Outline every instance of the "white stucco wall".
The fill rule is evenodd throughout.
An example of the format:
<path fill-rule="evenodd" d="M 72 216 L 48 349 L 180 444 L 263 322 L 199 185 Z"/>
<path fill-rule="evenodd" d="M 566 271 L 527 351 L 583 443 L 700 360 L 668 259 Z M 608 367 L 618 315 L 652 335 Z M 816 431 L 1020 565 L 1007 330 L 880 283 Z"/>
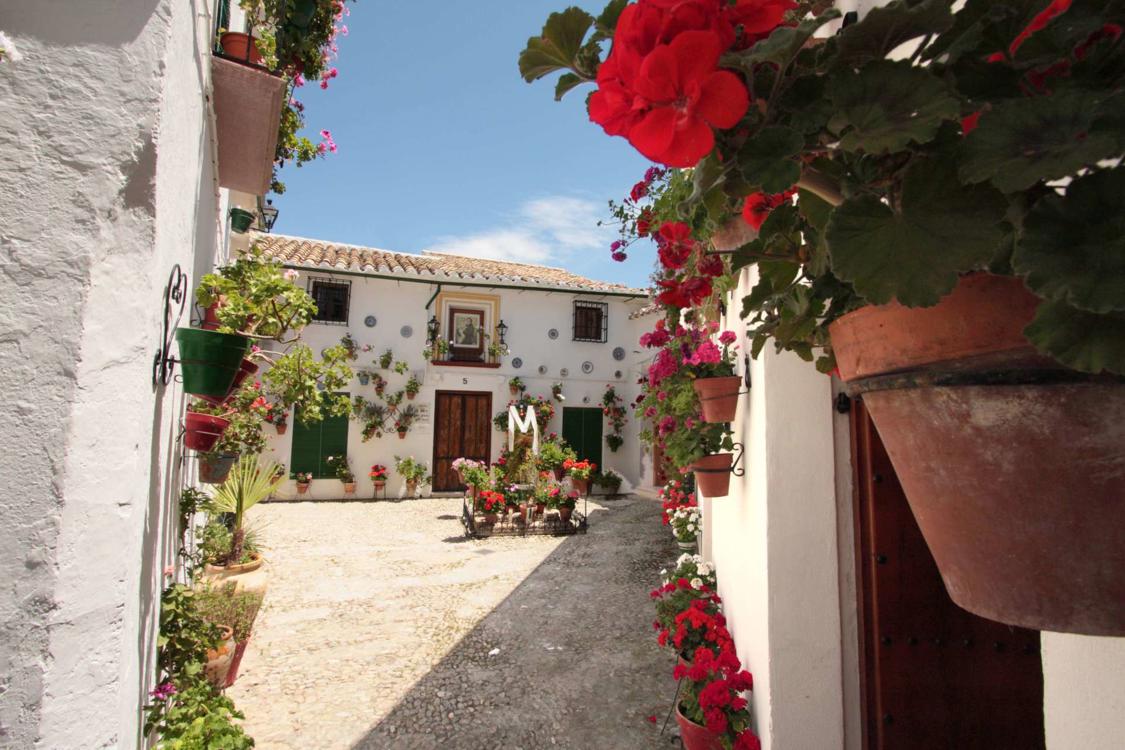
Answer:
<path fill-rule="evenodd" d="M 408 376 L 378 369 L 375 359 L 390 347 L 398 360 L 406 360 L 424 385 L 413 404 L 430 408 L 429 422 L 415 425 L 403 440 L 392 431 L 363 443 L 359 421 L 349 423 L 349 457 L 358 482 L 357 496 L 371 496 L 372 486 L 366 472 L 374 462 L 390 467 L 389 496 L 401 495 L 405 488 L 394 470 L 394 457 L 411 455 L 433 467 L 433 409 L 435 390 L 491 392 L 493 414 L 505 408 L 511 397 L 507 381 L 516 374 L 524 381 L 530 394 L 550 398 L 552 383 L 563 382 L 566 402 L 555 402 L 556 413 L 547 431 L 562 432 L 562 408 L 568 406 L 599 408 L 606 386 L 613 383 L 629 413 L 622 447 L 615 453 L 602 444 L 603 465 L 624 475 L 626 488 L 650 484 L 651 477 L 643 476 L 638 424 L 630 406 L 638 391 L 637 340 L 646 323 L 629 320 L 629 313 L 644 304 L 644 300 L 624 301 L 619 298 L 503 288 L 442 286 L 443 295 L 464 293 L 500 296 L 499 316 L 509 327 L 507 338 L 511 351 L 498 369 L 432 365 L 423 359 L 427 322 L 433 311 L 425 307 L 437 289 L 435 284 L 400 282 L 383 278 L 338 276 L 351 281 L 349 326 L 312 323 L 301 336 L 316 352 L 337 342 L 348 331 L 359 344 L 374 347 L 352 364 L 354 369 L 368 368 L 388 379 L 388 394 L 403 388 Z M 572 301 L 577 298 L 609 303 L 607 343 L 572 342 Z M 279 437 L 267 426 L 270 437 L 267 455 L 290 466 L 293 430 Z M 341 484 L 334 479 L 314 480 L 306 498 L 340 498 Z M 506 434 L 492 430 L 492 456 L 494 461 L 506 445 Z M 374 399 L 374 386 L 353 381 L 348 392 Z M 296 498 L 295 484 L 288 480 L 278 489 L 278 498 Z M 299 283 L 305 286 L 310 278 L 329 274 L 301 269 Z M 627 351 L 624 361 L 613 360 L 612 351 L 619 346 Z M 580 371 L 583 361 L 590 361 L 595 368 L 588 376 Z M 369 329 L 363 322 L 367 315 L 374 315 L 378 323 Z M 401 328 L 408 325 L 414 330 L 410 338 L 402 337 Z M 558 339 L 547 338 L 551 327 L 559 330 Z M 511 366 L 515 357 L 524 360 L 520 369 Z M 538 374 L 540 364 L 548 368 L 547 374 Z M 562 367 L 569 371 L 567 378 L 560 375 Z M 603 436 L 608 433 L 608 424 L 603 424 Z"/>
<path fill-rule="evenodd" d="M 725 610 L 742 662 L 756 677 L 752 704 L 757 728 L 765 748 L 844 748 L 841 634 L 836 469 L 831 380 L 792 354 L 778 355 L 768 348 L 751 364 L 752 392 L 742 400 L 734 427 L 736 438 L 746 446 L 745 477 L 733 477 L 728 497 L 704 500 L 706 552 L 715 563 Z M 745 272 L 735 296 L 736 300 L 752 286 L 750 272 Z M 740 332 L 743 324 L 735 316 L 725 326 Z"/>
<path fill-rule="evenodd" d="M 136 747 L 140 738 L 140 710 L 152 671 L 153 638 L 162 566 L 169 558 L 166 519 L 179 488 L 173 444 L 181 401 L 172 388 L 154 391 L 151 384 L 152 356 L 159 342 L 164 284 L 174 262 L 189 272 L 210 262 L 215 250 L 216 192 L 204 89 L 208 73 L 209 3 L 166 0 L 121 0 L 115 3 L 74 3 L 61 0 L 15 0 L 0 7 L 0 27 L 14 38 L 25 60 L 0 66 L 0 243 L 4 257 L 0 282 L 0 382 L 7 394 L 0 436 L 0 509 L 0 577 L 6 589 L 0 603 L 0 746 L 7 747 L 79 748 Z"/>
<path fill-rule="evenodd" d="M 1043 632 L 1041 638 L 1044 679 L 1044 722 L 1048 750 L 1069 750 L 1076 747 L 1085 750 L 1117 750 L 1125 745 L 1125 638 L 1095 637 Z"/>

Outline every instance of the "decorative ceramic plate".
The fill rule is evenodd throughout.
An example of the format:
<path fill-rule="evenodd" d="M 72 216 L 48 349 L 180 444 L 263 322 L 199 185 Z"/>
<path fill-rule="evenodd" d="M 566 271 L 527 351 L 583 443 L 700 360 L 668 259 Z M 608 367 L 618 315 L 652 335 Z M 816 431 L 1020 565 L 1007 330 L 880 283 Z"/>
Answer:
<path fill-rule="evenodd" d="M 567 377 L 569 374 L 569 370 L 566 368 L 562 368 L 560 371 L 560 376 L 563 377 Z"/>
<path fill-rule="evenodd" d="M 548 370 L 547 366 L 541 364 L 538 368 L 538 374 L 543 375 L 547 374 Z"/>
<path fill-rule="evenodd" d="M 548 332 L 549 339 L 554 340 L 558 338 L 559 333 L 557 329 L 551 328 Z"/>
<path fill-rule="evenodd" d="M 623 347 L 616 347 L 612 353 L 614 360 L 619 361 L 625 360 L 626 352 Z"/>
<path fill-rule="evenodd" d="M 408 325 L 404 325 L 400 330 L 400 333 L 403 338 L 410 338 L 413 333 L 412 327 Z"/>
<path fill-rule="evenodd" d="M 592 373 L 594 369 L 593 363 L 589 361 L 582 362 L 581 368 L 583 373 L 588 374 Z"/>
<path fill-rule="evenodd" d="M 373 315 L 367 315 L 364 320 L 365 325 L 370 328 L 371 327 L 375 327 L 377 323 L 377 318 Z"/>
<path fill-rule="evenodd" d="M 523 363 L 522 359 L 518 357 L 511 359 L 512 367 L 516 369 L 520 369 Z"/>
<path fill-rule="evenodd" d="M 620 379 L 624 376 L 623 375 L 622 371 L 619 370 L 615 371 L 614 376 L 616 379 Z"/>

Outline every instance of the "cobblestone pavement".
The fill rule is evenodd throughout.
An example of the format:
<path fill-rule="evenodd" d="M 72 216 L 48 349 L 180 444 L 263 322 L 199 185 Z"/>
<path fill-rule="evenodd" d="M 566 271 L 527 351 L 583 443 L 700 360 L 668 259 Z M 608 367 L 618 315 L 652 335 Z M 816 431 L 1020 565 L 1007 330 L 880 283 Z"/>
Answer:
<path fill-rule="evenodd" d="M 678 746 L 677 740 L 658 731 L 675 693 L 671 655 L 655 646 L 649 593 L 661 569 L 678 556 L 670 534 L 660 525 L 658 501 L 634 496 L 590 505 L 590 532 L 566 538 L 534 537 L 464 541 L 459 519 L 460 499 L 434 498 L 400 502 L 261 504 L 250 512 L 269 561 L 269 589 L 235 687 L 227 691 L 246 715 L 246 728 L 264 750 L 362 748 L 523 749 L 623 750 Z"/>

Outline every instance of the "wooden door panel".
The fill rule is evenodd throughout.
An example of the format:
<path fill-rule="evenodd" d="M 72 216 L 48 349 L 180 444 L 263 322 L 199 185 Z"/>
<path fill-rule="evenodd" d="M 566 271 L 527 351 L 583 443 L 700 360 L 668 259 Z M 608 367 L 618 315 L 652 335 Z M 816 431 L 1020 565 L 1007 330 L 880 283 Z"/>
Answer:
<path fill-rule="evenodd" d="M 1042 712 L 1042 675 L 1038 633 L 985 620 L 957 607 L 949 598 L 880 439 L 860 400 L 854 401 L 852 413 L 853 458 L 855 470 L 857 543 L 865 747 L 881 750 L 979 749 L 1012 748 L 1031 750 L 1044 747 Z"/>
<path fill-rule="evenodd" d="M 433 480 L 433 490 L 438 491 L 455 491 L 465 489 L 452 468 L 452 461 L 460 456 L 490 462 L 491 394 L 466 392 L 439 392 L 435 394 Z"/>

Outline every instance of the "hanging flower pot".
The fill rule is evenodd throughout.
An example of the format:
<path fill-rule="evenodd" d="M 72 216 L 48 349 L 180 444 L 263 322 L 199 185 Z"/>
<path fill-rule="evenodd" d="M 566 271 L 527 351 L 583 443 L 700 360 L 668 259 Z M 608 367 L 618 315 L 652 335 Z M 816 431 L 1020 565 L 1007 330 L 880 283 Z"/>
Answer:
<path fill-rule="evenodd" d="M 417 395 L 416 392 L 407 391 L 406 396 L 407 400 L 413 401 Z"/>
<path fill-rule="evenodd" d="M 216 443 L 230 424 L 229 420 L 220 417 L 188 411 L 185 417 L 185 428 L 184 443 L 187 448 L 200 452 L 210 452 Z"/>
<path fill-rule="evenodd" d="M 217 316 L 217 311 L 219 306 L 218 302 L 214 302 L 204 310 L 204 317 L 199 326 L 204 330 L 208 330 L 213 331 L 218 329 L 222 325 Z"/>
<path fill-rule="evenodd" d="M 179 347 L 179 360 L 185 392 L 196 395 L 225 398 L 239 373 L 250 342 L 246 337 L 198 329 L 177 328 L 176 337 Z"/>
<path fill-rule="evenodd" d="M 361 371 L 356 374 L 358 380 L 360 384 L 365 386 L 369 384 L 370 380 L 370 373 Z"/>
<path fill-rule="evenodd" d="M 287 422 L 275 423 L 276 432 L 279 436 L 286 434 L 287 430 Z"/>
<path fill-rule="evenodd" d="M 238 370 L 232 383 L 225 396 L 221 398 L 210 396 L 201 395 L 198 397 L 209 403 L 217 405 L 228 401 L 241 386 L 245 379 L 259 370 L 259 366 L 248 359 L 244 358 L 241 362 Z"/>
<path fill-rule="evenodd" d="M 233 59 L 256 65 L 262 65 L 263 59 L 256 46 L 254 38 L 244 33 L 238 32 L 224 32 L 220 38 L 220 44 L 225 55 Z"/>
<path fill-rule="evenodd" d="M 1125 438 L 1125 382 L 1118 378 L 1086 376 L 1039 355 L 1022 336 L 1039 302 L 1018 279 L 980 273 L 967 276 L 935 307 L 910 309 L 896 304 L 862 308 L 835 321 L 829 328 L 841 375 L 869 411 L 952 599 L 963 608 L 992 620 L 1033 629 L 1113 636 L 1125 636 Z"/>
<path fill-rule="evenodd" d="M 728 377 L 702 378 L 694 380 L 693 386 L 700 399 L 702 414 L 704 421 L 710 423 L 726 423 L 731 422 L 735 419 L 742 380 L 739 376 L 726 376 Z"/>
<path fill-rule="evenodd" d="M 676 719 L 679 726 L 681 739 L 685 750 L 723 750 L 723 745 L 719 735 L 711 731 L 704 726 L 696 723 L 685 717 L 677 704 Z"/>
<path fill-rule="evenodd" d="M 201 456 L 198 469 L 199 481 L 210 484 L 220 484 L 224 482 L 229 474 L 234 464 L 239 459 L 239 454 L 226 453 L 217 455 L 209 453 Z"/>
<path fill-rule="evenodd" d="M 697 489 L 707 498 L 725 497 L 729 492 L 730 477 L 732 473 L 741 476 L 743 471 L 737 468 L 733 453 L 718 453 L 705 456 L 695 461 L 691 468 L 694 474 Z"/>
<path fill-rule="evenodd" d="M 407 431 L 403 430 L 401 430 L 397 433 L 400 440 L 404 440 L 405 439 L 407 435 Z"/>
<path fill-rule="evenodd" d="M 232 231 L 241 234 L 248 231 L 256 218 L 254 212 L 239 208 L 230 208 L 230 221 Z"/>

